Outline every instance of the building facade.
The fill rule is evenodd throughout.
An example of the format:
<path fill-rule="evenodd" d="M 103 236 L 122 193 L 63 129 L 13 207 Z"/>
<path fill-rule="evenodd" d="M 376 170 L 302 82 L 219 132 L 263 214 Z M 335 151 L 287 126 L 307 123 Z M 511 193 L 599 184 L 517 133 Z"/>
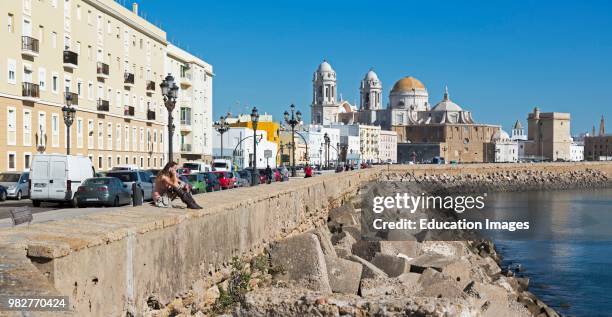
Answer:
<path fill-rule="evenodd" d="M 492 140 L 494 152 L 492 155 L 493 159 L 487 161 L 492 162 L 500 162 L 507 163 L 518 162 L 519 156 L 519 146 L 518 141 L 512 140 L 510 136 L 504 130 L 500 130 L 493 136 Z"/>
<path fill-rule="evenodd" d="M 397 133 L 393 131 L 380 130 L 379 135 L 379 157 L 378 162 L 383 163 L 397 163 Z"/>
<path fill-rule="evenodd" d="M 235 166 L 240 169 L 248 168 L 252 167 L 254 149 L 253 130 L 245 127 L 232 127 L 223 135 L 224 141 L 224 152 L 228 158 L 230 158 Z M 257 153 L 256 157 L 257 163 L 257 168 L 265 168 L 269 164 L 272 168 L 277 166 L 277 159 L 280 155 L 280 150 L 276 143 L 270 141 L 266 131 L 257 129 Z M 213 147 L 215 151 L 220 153 L 220 135 L 217 131 L 213 131 Z"/>
<path fill-rule="evenodd" d="M 180 88 L 176 106 L 173 113 L 175 127 L 181 127 L 176 130 L 174 136 L 175 156 L 181 160 L 212 162 L 212 86 L 213 70 L 211 65 L 172 44 L 168 44 L 165 65 L 165 74 L 173 74 Z"/>
<path fill-rule="evenodd" d="M 542 113 L 537 106 L 533 112 L 528 115 L 528 139 L 530 142 L 525 142 L 525 157 L 534 159 L 556 161 L 558 160 L 569 161 L 571 157 L 570 148 L 571 143 L 570 126 L 570 113 L 560 113 L 556 112 Z"/>

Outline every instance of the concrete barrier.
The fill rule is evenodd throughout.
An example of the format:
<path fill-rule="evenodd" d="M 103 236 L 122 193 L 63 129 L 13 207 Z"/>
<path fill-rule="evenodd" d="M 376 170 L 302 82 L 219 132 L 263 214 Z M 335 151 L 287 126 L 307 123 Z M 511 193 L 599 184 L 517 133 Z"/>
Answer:
<path fill-rule="evenodd" d="M 248 256 L 257 254 L 271 242 L 298 232 L 303 232 L 325 222 L 328 210 L 349 201 L 362 183 L 378 179 L 386 172 L 409 172 L 418 175 L 428 174 L 483 173 L 495 171 L 534 169 L 552 171 L 569 171 L 587 168 L 602 171 L 612 177 L 612 163 L 552 163 L 548 164 L 484 164 L 452 166 L 412 165 L 393 165 L 294 180 L 288 182 L 199 195 L 195 198 L 204 210 L 162 209 L 148 206 L 128 207 L 27 226 L 0 230 L 0 294 L 35 294 L 37 290 L 69 296 L 75 316 L 125 316 L 128 312 L 138 317 L 146 309 L 147 298 L 153 294 L 166 303 L 177 294 L 190 288 L 194 281 L 213 274 L 229 262 L 233 256 Z"/>

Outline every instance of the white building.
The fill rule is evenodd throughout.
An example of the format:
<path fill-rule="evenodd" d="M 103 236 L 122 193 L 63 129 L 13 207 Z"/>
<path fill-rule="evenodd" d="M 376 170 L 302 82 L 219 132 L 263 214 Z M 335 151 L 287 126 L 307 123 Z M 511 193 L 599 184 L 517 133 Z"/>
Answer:
<path fill-rule="evenodd" d="M 360 138 L 357 136 L 341 136 L 341 143 L 346 149 L 346 164 L 352 165 L 359 164 L 361 156 L 360 149 Z"/>
<path fill-rule="evenodd" d="M 584 159 L 584 143 L 583 141 L 579 141 L 577 142 L 572 140 L 571 144 L 570 145 L 570 161 L 576 161 L 576 162 L 585 160 Z"/>
<path fill-rule="evenodd" d="M 223 143 L 225 156 L 231 156 L 234 163 L 239 169 L 251 167 L 253 152 L 253 130 L 245 127 L 233 127 L 223 134 L 224 145 Z M 276 167 L 277 158 L 279 154 L 277 144 L 273 142 L 268 141 L 267 132 L 263 130 L 257 130 L 257 168 L 264 169 L 268 164 L 271 167 Z M 220 134 L 215 130 L 213 133 L 213 138 L 212 147 L 215 153 L 220 153 L 220 145 L 221 141 Z"/>
<path fill-rule="evenodd" d="M 330 164 L 335 165 L 335 164 L 339 157 L 340 148 L 338 146 L 340 143 L 340 130 L 333 127 L 312 124 L 304 127 L 305 131 L 298 132 L 303 135 L 308 141 L 309 162 L 314 165 L 326 164 L 327 154 L 327 149 L 324 138 L 325 134 L 327 134 L 330 140 L 329 153 L 329 158 Z"/>
<path fill-rule="evenodd" d="M 212 158 L 212 88 L 213 69 L 211 65 L 181 49 L 169 43 L 167 50 L 166 67 L 166 73 L 172 74 L 179 87 L 179 95 L 173 115 L 176 128 L 174 136 L 175 151 L 180 151 L 180 155 L 174 156 L 186 160 L 201 160 L 210 162 Z"/>
<path fill-rule="evenodd" d="M 527 134 L 526 134 L 522 125 L 518 119 L 513 127 L 512 132 L 510 139 L 513 140 L 517 141 L 520 140 L 527 140 Z"/>
<path fill-rule="evenodd" d="M 381 129 L 380 126 L 376 126 L 356 124 L 347 125 L 341 124 L 332 124 L 330 127 L 339 129 L 341 136 L 355 136 L 359 137 L 360 145 L 360 162 L 379 162 L 379 147 L 380 133 Z"/>
<path fill-rule="evenodd" d="M 394 131 L 380 130 L 379 151 L 379 162 L 384 163 L 397 163 L 397 139 L 398 137 L 396 132 Z"/>
<path fill-rule="evenodd" d="M 500 130 L 493 135 L 492 141 L 494 144 L 494 154 L 495 152 L 494 161 L 497 162 L 518 162 L 519 154 L 519 145 L 517 141 L 512 140 L 508 134 L 504 130 Z"/>

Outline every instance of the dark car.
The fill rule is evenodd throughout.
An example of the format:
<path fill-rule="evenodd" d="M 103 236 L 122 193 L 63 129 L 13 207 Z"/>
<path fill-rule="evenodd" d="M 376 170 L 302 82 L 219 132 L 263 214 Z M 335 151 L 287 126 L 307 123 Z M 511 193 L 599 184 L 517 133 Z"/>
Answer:
<path fill-rule="evenodd" d="M 7 190 L 4 186 L 0 186 L 0 201 L 5 201 L 7 198 Z"/>
<path fill-rule="evenodd" d="M 132 191 L 132 184 L 136 184 L 136 187 L 140 189 L 141 191 L 143 201 L 152 200 L 153 184 L 153 180 L 152 176 L 149 171 L 139 170 L 115 170 L 107 172 L 107 177 L 113 177 L 117 178 L 125 184 L 131 195 Z"/>
<path fill-rule="evenodd" d="M 241 187 L 245 187 L 252 186 L 252 180 L 253 182 L 252 175 L 252 171 L 248 169 L 243 169 L 245 170 L 240 170 L 236 173 L 238 174 L 237 180 L 237 184 L 241 184 L 239 186 Z M 259 182 L 260 178 L 256 178 L 255 180 L 256 184 L 254 185 L 257 185 L 261 183 Z"/>
<path fill-rule="evenodd" d="M 78 207 L 95 206 L 113 206 L 115 207 L 131 203 L 131 190 L 129 190 L 125 184 L 115 177 L 97 177 L 86 179 L 80 187 L 79 185 L 76 195 L 77 203 Z"/>
<path fill-rule="evenodd" d="M 221 187 L 217 177 L 214 173 L 210 172 L 203 172 L 205 173 L 200 173 L 204 176 L 206 183 L 206 192 L 220 191 Z"/>

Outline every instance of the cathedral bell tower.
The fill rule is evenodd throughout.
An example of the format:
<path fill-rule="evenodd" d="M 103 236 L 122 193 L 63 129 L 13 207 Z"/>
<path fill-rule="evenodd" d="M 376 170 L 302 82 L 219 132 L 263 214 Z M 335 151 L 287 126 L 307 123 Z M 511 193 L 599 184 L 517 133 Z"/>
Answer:
<path fill-rule="evenodd" d="M 313 74 L 313 99 L 311 107 L 311 120 L 313 124 L 329 124 L 336 121 L 336 114 L 337 96 L 336 73 L 328 62 L 324 60 Z"/>

